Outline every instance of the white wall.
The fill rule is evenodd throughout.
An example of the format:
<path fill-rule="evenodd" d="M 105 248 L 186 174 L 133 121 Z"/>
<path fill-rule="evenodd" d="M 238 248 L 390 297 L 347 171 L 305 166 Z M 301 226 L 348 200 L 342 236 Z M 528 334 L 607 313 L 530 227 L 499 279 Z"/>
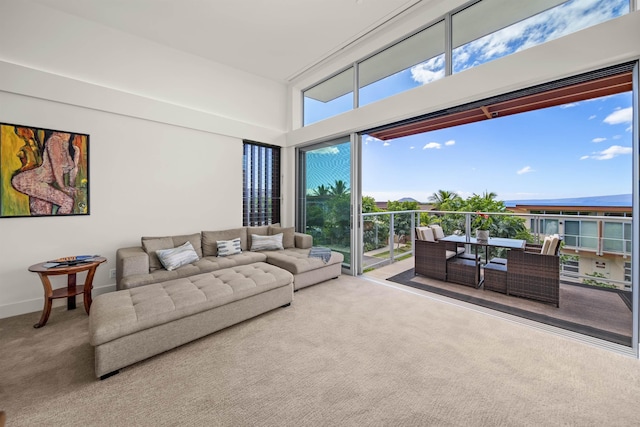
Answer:
<path fill-rule="evenodd" d="M 38 275 L 27 271 L 28 266 L 48 259 L 77 254 L 101 254 L 109 260 L 99 268 L 93 283 L 97 293 L 114 289 L 115 279 L 109 279 L 109 270 L 115 267 L 116 248 L 138 245 L 141 236 L 181 234 L 240 226 L 242 222 L 242 138 L 281 145 L 284 141 L 285 89 L 283 85 L 153 44 L 25 1 L 0 3 L 0 122 L 86 133 L 90 135 L 90 215 L 40 218 L 0 218 L 0 318 L 34 311 L 34 324 L 43 305 L 43 291 Z M 57 276 L 54 287 L 64 286 L 65 279 Z"/>

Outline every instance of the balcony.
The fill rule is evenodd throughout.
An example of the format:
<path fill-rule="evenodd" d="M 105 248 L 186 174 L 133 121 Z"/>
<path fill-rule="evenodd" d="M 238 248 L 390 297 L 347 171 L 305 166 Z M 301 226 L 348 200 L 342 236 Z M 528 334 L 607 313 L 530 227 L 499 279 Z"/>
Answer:
<path fill-rule="evenodd" d="M 562 237 L 560 279 L 560 307 L 479 288 L 474 288 L 415 275 L 413 252 L 415 245 L 414 229 L 420 220 L 441 223 L 447 234 L 471 232 L 475 213 L 467 212 L 402 211 L 363 214 L 364 274 L 369 277 L 413 288 L 554 326 L 626 346 L 631 346 L 632 326 L 631 269 L 631 217 L 556 215 L 494 214 L 523 218 L 529 240 L 540 243 L 547 234 L 559 233 Z M 503 256 L 506 250 L 495 250 L 488 257 Z M 524 237 L 501 234 L 495 237 Z M 484 255 L 481 262 L 487 262 Z"/>

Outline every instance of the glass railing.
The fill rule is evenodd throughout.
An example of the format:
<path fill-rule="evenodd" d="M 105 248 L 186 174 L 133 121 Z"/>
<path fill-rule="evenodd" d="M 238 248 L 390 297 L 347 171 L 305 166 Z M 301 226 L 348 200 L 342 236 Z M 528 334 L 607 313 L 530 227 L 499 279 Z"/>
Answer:
<path fill-rule="evenodd" d="M 488 215 L 490 237 L 516 238 L 526 240 L 531 243 L 541 243 L 547 235 L 557 234 L 562 238 L 561 255 L 561 280 L 596 286 L 630 290 L 629 272 L 625 270 L 625 262 L 630 260 L 632 243 L 631 232 L 632 217 L 599 216 L 495 213 L 428 211 L 405 211 L 362 213 L 361 226 L 363 233 L 363 271 L 366 272 L 413 256 L 415 238 L 414 227 L 437 223 L 441 225 L 446 234 L 474 236 L 482 215 Z"/>

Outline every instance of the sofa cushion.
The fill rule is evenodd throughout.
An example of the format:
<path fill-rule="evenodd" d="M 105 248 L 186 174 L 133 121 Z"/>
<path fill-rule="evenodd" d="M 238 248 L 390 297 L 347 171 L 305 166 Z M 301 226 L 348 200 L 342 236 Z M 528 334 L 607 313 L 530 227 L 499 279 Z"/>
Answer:
<path fill-rule="evenodd" d="M 282 233 L 283 235 L 282 244 L 284 249 L 293 248 L 295 247 L 295 231 L 294 227 L 281 227 L 269 226 L 268 233 L 270 235 L 276 235 Z"/>
<path fill-rule="evenodd" d="M 344 256 L 340 253 L 333 251 L 329 260 L 326 264 L 321 258 L 309 257 L 310 249 L 292 248 L 278 251 L 268 251 L 264 252 L 267 256 L 267 262 L 282 268 L 294 274 L 298 274 L 324 267 L 329 265 L 343 262 Z"/>
<path fill-rule="evenodd" d="M 173 240 L 169 237 L 150 238 L 142 237 L 142 246 L 144 250 L 149 256 L 149 271 L 152 272 L 159 269 L 163 268 L 162 264 L 156 255 L 156 251 L 159 250 L 172 248 L 174 247 Z"/>
<path fill-rule="evenodd" d="M 242 252 L 241 245 L 241 238 L 236 238 L 232 240 L 227 240 L 217 241 L 218 255 L 219 257 L 223 257 L 238 254 Z"/>
<path fill-rule="evenodd" d="M 264 236 L 253 234 L 251 236 L 251 251 L 277 250 L 284 249 L 282 243 L 283 235 L 284 234 L 280 233 L 272 236 Z"/>
<path fill-rule="evenodd" d="M 247 241 L 247 227 L 238 228 L 216 231 L 202 231 L 202 248 L 203 256 L 218 256 L 218 250 L 217 241 L 225 241 L 232 240 L 236 238 L 240 238 L 241 248 L 244 251 L 248 250 Z"/>
<path fill-rule="evenodd" d="M 251 264 L 258 262 L 266 262 L 267 256 L 261 252 L 251 252 L 247 251 L 242 253 L 225 257 L 214 257 L 216 256 L 204 257 L 194 263 L 182 266 L 172 271 L 168 271 L 164 269 L 159 269 L 147 274 L 140 274 L 123 277 L 120 286 L 123 289 L 128 289 L 136 287 L 190 276 L 227 268 Z"/>
<path fill-rule="evenodd" d="M 199 257 L 192 246 L 190 242 L 187 242 L 182 245 L 175 248 L 157 250 L 156 255 L 166 270 L 171 271 L 176 269 L 179 267 L 198 261 Z"/>
<path fill-rule="evenodd" d="M 199 233 L 196 234 L 156 237 L 141 237 L 142 246 L 149 255 L 149 264 L 150 272 L 159 269 L 164 269 L 155 252 L 160 249 L 168 249 L 180 246 L 189 241 L 199 258 L 203 256 L 201 246 L 201 237 Z M 167 239 L 171 240 L 172 244 L 169 244 Z"/>

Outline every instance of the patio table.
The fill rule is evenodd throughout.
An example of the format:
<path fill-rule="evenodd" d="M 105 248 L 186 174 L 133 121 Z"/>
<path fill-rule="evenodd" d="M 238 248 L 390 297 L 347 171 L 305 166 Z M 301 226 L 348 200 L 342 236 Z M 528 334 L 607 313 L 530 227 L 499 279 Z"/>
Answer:
<path fill-rule="evenodd" d="M 490 238 L 487 240 L 478 240 L 477 238 L 463 235 L 450 235 L 440 239 L 440 241 L 469 244 L 475 247 L 475 255 L 476 265 L 479 266 L 480 262 L 478 256 L 478 247 L 484 247 L 485 251 L 485 259 L 487 263 L 489 259 L 489 248 L 493 247 L 506 248 L 514 250 L 524 250 L 526 241 L 521 239 L 499 238 Z M 479 287 L 482 283 L 482 280 L 480 280 Z"/>

